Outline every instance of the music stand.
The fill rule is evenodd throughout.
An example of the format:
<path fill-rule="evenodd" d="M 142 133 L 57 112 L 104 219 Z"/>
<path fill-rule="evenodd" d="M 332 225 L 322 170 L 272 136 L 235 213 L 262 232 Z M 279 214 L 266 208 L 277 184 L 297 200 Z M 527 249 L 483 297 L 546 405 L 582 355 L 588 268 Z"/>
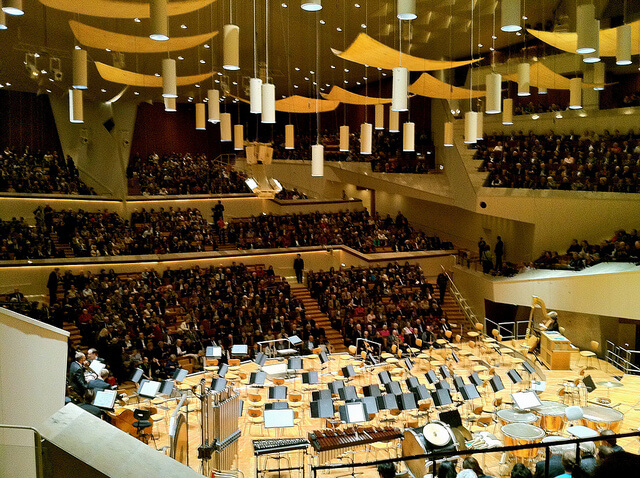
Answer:
<path fill-rule="evenodd" d="M 526 361 L 525 361 L 521 364 L 523 368 L 527 373 L 531 374 L 535 373 L 535 369 Z"/>
<path fill-rule="evenodd" d="M 265 410 L 281 410 L 289 408 L 287 402 L 272 402 L 270 403 L 266 403 L 265 406 Z"/>
<path fill-rule="evenodd" d="M 418 387 L 419 383 L 418 378 L 413 376 L 410 377 L 405 380 L 405 381 L 408 390 L 411 390 L 417 387 Z"/>
<path fill-rule="evenodd" d="M 596 390 L 596 386 L 591 376 L 592 375 L 588 375 L 584 377 L 582 381 L 585 386 L 588 393 L 590 393 Z"/>
<path fill-rule="evenodd" d="M 345 423 L 363 423 L 368 421 L 368 415 L 366 415 L 365 410 L 364 404 L 361 402 L 353 402 L 343 405 L 339 406 L 339 413 L 341 421 Z"/>
<path fill-rule="evenodd" d="M 382 395 L 379 384 L 370 384 L 372 385 L 367 385 L 363 387 L 363 395 L 366 397 L 375 397 L 380 396 Z"/>
<path fill-rule="evenodd" d="M 425 375 L 425 376 L 427 380 L 430 384 L 433 384 L 439 381 L 433 370 L 429 370 Z"/>
<path fill-rule="evenodd" d="M 309 372 L 303 372 L 301 376 L 302 376 L 302 383 L 305 384 L 315 384 L 319 383 L 319 379 L 318 372 L 316 371 L 311 371 Z"/>
<path fill-rule="evenodd" d="M 218 377 L 223 378 L 224 378 L 226 374 L 228 371 L 229 367 L 227 363 L 224 363 L 220 365 L 218 371 Z"/>
<path fill-rule="evenodd" d="M 456 353 L 456 352 L 452 350 L 451 352 L 452 356 L 452 357 L 456 363 L 458 363 L 460 362 L 460 358 L 459 357 Z"/>
<path fill-rule="evenodd" d="M 477 388 L 474 384 L 464 384 L 459 391 L 464 401 L 472 400 L 480 398 L 480 395 Z"/>
<path fill-rule="evenodd" d="M 516 384 L 522 382 L 522 378 L 515 368 L 507 371 L 507 375 L 513 384 Z"/>
<path fill-rule="evenodd" d="M 285 386 L 274 386 L 269 388 L 268 394 L 268 398 L 271 400 L 286 400 L 287 396 L 287 387 Z"/>
<path fill-rule="evenodd" d="M 227 380 L 223 378 L 214 378 L 212 380 L 210 388 L 212 391 L 219 392 L 223 391 L 226 388 Z"/>
<path fill-rule="evenodd" d="M 231 349 L 231 355 L 235 357 L 240 357 L 249 355 L 248 354 L 248 345 L 244 344 L 236 344 L 238 345 L 233 345 Z"/>
<path fill-rule="evenodd" d="M 144 379 L 140 382 L 138 390 L 138 395 L 145 398 L 153 399 L 157 395 L 161 385 L 159 381 L 152 381 Z"/>
<path fill-rule="evenodd" d="M 222 357 L 222 347 L 218 346 L 207 346 L 205 351 L 205 355 L 207 359 L 218 359 Z"/>
<path fill-rule="evenodd" d="M 294 410 L 290 408 L 284 409 L 273 409 L 264 411 L 264 425 L 265 429 L 277 428 L 276 434 L 278 435 L 281 429 L 294 427 Z"/>
<path fill-rule="evenodd" d="M 447 424 L 452 428 L 457 428 L 463 426 L 462 419 L 461 415 L 457 409 L 446 411 L 441 411 L 438 416 L 440 421 Z"/>
<path fill-rule="evenodd" d="M 335 413 L 334 408 L 333 401 L 330 399 L 320 399 L 322 400 L 312 401 L 310 405 L 310 412 L 312 418 L 329 418 L 333 417 Z"/>
<path fill-rule="evenodd" d="M 542 404 L 536 393 L 533 391 L 524 391 L 520 392 L 512 393 L 511 396 L 515 405 L 515 408 L 522 410 L 528 410 L 532 408 L 536 408 L 542 406 Z"/>
<path fill-rule="evenodd" d="M 324 390 L 320 390 L 312 391 L 312 401 L 314 401 L 327 400 L 332 401 L 332 394 L 331 390 L 327 389 L 322 389 Z"/>
<path fill-rule="evenodd" d="M 546 381 L 542 381 L 532 380 L 531 382 L 531 386 L 532 390 L 536 391 L 541 393 L 545 391 L 546 387 Z"/>
<path fill-rule="evenodd" d="M 436 389 L 431 395 L 433 402 L 435 407 L 441 407 L 449 405 L 453 403 L 451 395 L 449 389 Z"/>
<path fill-rule="evenodd" d="M 410 392 L 406 392 L 401 394 L 397 396 L 398 406 L 401 411 L 410 410 L 414 410 L 418 408 L 414 395 Z"/>
<path fill-rule="evenodd" d="M 239 400 L 239 415 L 237 416 L 241 417 L 243 413 L 244 403 L 244 401 L 243 400 Z"/>
<path fill-rule="evenodd" d="M 439 390 L 443 389 L 450 390 L 451 390 L 451 388 L 449 384 L 446 380 L 441 380 L 439 381 L 434 383 L 436 389 Z"/>
<path fill-rule="evenodd" d="M 424 384 L 420 384 L 415 388 L 411 390 L 414 395 L 415 396 L 417 401 L 431 399 L 431 395 L 429 391 L 425 385 Z"/>
<path fill-rule="evenodd" d="M 136 368 L 132 376 L 131 381 L 138 384 L 143 377 L 143 370 L 140 368 Z"/>
<path fill-rule="evenodd" d="M 267 376 L 266 372 L 253 372 L 250 374 L 249 383 L 250 385 L 254 385 L 262 387 L 263 386 Z"/>
<path fill-rule="evenodd" d="M 337 395 L 338 395 L 340 389 L 345 387 L 344 382 L 340 381 L 336 381 L 328 383 L 328 387 L 332 394 Z"/>
<path fill-rule="evenodd" d="M 341 369 L 344 377 L 347 379 L 348 379 L 356 375 L 356 373 L 353 367 L 353 365 L 347 365 Z"/>
<path fill-rule="evenodd" d="M 346 386 L 344 387 L 339 389 L 338 392 L 340 399 L 346 401 L 356 400 L 358 398 L 355 386 Z"/>
<path fill-rule="evenodd" d="M 108 410 L 113 410 L 117 396 L 117 390 L 97 390 L 91 404 L 101 409 Z"/>
<path fill-rule="evenodd" d="M 456 390 L 456 391 L 460 392 L 461 388 L 465 385 L 464 381 L 462 377 L 457 375 L 454 375 L 453 378 L 453 383 Z"/>
<path fill-rule="evenodd" d="M 439 368 L 440 373 L 444 380 L 451 377 L 451 374 L 447 366 L 445 365 L 441 365 Z"/>
<path fill-rule="evenodd" d="M 265 363 L 267 359 L 267 356 L 263 353 L 262 352 L 258 352 L 255 357 L 254 359 L 254 363 L 255 363 L 260 367 L 262 367 Z"/>
<path fill-rule="evenodd" d="M 289 337 L 288 336 L 288 340 L 291 345 L 291 346 L 295 347 L 297 345 L 302 343 L 303 341 L 297 335 L 293 335 Z"/>
<path fill-rule="evenodd" d="M 378 408 L 377 401 L 375 396 L 366 396 L 358 400 L 360 400 L 363 404 L 364 404 L 367 415 L 370 415 L 378 413 L 379 409 Z"/>
<path fill-rule="evenodd" d="M 408 358 L 404 358 L 402 362 L 407 369 L 408 370 L 410 371 L 414 367 L 414 363 Z"/>
<path fill-rule="evenodd" d="M 176 382 L 182 382 L 187 376 L 189 372 L 185 369 L 180 368 L 175 370 L 174 374 L 172 375 L 172 379 Z"/>
<path fill-rule="evenodd" d="M 401 383 L 396 381 L 392 381 L 384 385 L 387 392 L 396 395 L 400 395 L 402 392 Z"/>
<path fill-rule="evenodd" d="M 505 389 L 503 388 L 505 388 L 501 379 L 498 375 L 494 375 L 489 381 L 489 382 L 494 393 L 498 392 Z"/>
<path fill-rule="evenodd" d="M 295 371 L 303 369 L 302 358 L 300 357 L 292 357 L 288 359 L 287 368 L 289 370 L 293 370 Z"/>
<path fill-rule="evenodd" d="M 379 410 L 390 410 L 397 409 L 398 407 L 396 395 L 388 393 L 380 396 L 376 397 L 376 400 Z"/>
<path fill-rule="evenodd" d="M 174 387 L 174 381 L 172 380 L 163 380 L 161 383 L 161 386 L 158 394 L 170 396 L 173 391 Z"/>
<path fill-rule="evenodd" d="M 474 384 L 476 386 L 480 386 L 484 383 L 483 382 L 479 377 L 477 372 L 473 372 L 472 374 L 468 376 L 468 378 L 469 382 Z"/>
<path fill-rule="evenodd" d="M 392 380 L 390 375 L 388 371 L 385 370 L 378 373 L 378 378 L 380 382 L 382 385 L 386 385 L 388 383 Z"/>

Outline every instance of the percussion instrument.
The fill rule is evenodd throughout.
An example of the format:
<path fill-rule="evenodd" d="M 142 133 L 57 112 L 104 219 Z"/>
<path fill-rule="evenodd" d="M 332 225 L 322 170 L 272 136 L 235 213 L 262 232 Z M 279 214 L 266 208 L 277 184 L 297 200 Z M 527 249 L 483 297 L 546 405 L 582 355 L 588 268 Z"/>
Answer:
<path fill-rule="evenodd" d="M 535 443 L 539 443 L 545 435 L 545 433 L 543 429 L 533 425 L 525 423 L 510 423 L 503 426 L 501 429 L 504 439 L 505 446 L 517 446 Z M 534 448 L 529 449 L 515 450 L 511 452 L 514 456 L 527 459 L 532 459 L 536 457 L 538 450 Z"/>
<path fill-rule="evenodd" d="M 351 449 L 355 447 L 376 442 L 389 441 L 403 437 L 399 428 L 387 427 L 366 427 L 364 428 L 348 428 L 344 430 L 330 429 L 320 430 L 316 430 L 308 435 L 309 442 L 318 454 L 318 463 L 325 463 L 341 454 L 343 449 L 347 448 Z"/>
<path fill-rule="evenodd" d="M 599 432 L 605 429 L 609 429 L 616 433 L 619 433 L 622 423 L 624 417 L 623 413 L 615 409 L 601 406 L 586 406 L 582 408 L 583 410 L 583 417 L 581 420 L 581 424 Z"/>
<path fill-rule="evenodd" d="M 404 438 L 402 442 L 402 456 L 406 457 L 424 454 L 432 452 L 439 452 L 456 451 L 458 443 L 450 427 L 445 423 L 438 421 L 433 421 L 421 428 L 408 428 L 404 430 Z M 428 474 L 428 468 L 433 464 L 433 460 L 423 459 L 406 460 L 406 465 L 410 472 L 415 477 L 422 477 Z"/>
<path fill-rule="evenodd" d="M 497 411 L 496 413 L 500 424 L 504 426 L 505 425 L 515 423 L 529 424 L 533 424 L 537 425 L 540 419 L 537 415 L 531 412 L 524 410 L 512 409 L 502 409 Z"/>
<path fill-rule="evenodd" d="M 548 433 L 557 433 L 561 431 L 564 425 L 565 419 L 565 413 L 566 405 L 560 402 L 545 400 L 541 400 L 542 406 L 535 409 L 534 412 L 540 416 L 540 427 Z"/>

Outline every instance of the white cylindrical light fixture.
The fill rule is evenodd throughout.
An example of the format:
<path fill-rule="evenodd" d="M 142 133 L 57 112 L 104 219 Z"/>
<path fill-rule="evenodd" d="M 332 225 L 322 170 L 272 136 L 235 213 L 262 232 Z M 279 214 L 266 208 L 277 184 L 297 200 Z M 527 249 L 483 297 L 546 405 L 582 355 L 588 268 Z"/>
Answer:
<path fill-rule="evenodd" d="M 257 114 L 262 113 L 262 80 L 259 78 L 250 78 L 250 113 Z"/>
<path fill-rule="evenodd" d="M 578 77 L 570 79 L 570 96 L 569 109 L 582 109 L 582 79 Z"/>
<path fill-rule="evenodd" d="M 17 16 L 24 15 L 23 2 L 22 0 L 5 0 L 1 2 L 2 6 L 2 11 L 8 15 Z"/>
<path fill-rule="evenodd" d="M 232 141 L 232 134 L 231 113 L 220 113 L 220 137 L 222 142 L 228 142 Z"/>
<path fill-rule="evenodd" d="M 364 155 L 368 155 L 372 154 L 372 130 L 373 132 L 372 124 L 368 123 L 361 124 L 360 147 L 360 154 Z"/>
<path fill-rule="evenodd" d="M 294 125 L 292 124 L 288 124 L 286 125 L 285 126 L 285 149 L 288 150 L 293 150 L 295 147 L 295 140 Z"/>
<path fill-rule="evenodd" d="M 0 9 L 0 30 L 4 30 L 8 29 L 7 24 L 5 12 Z M 0 3 L 1 5 L 1 1 Z"/>
<path fill-rule="evenodd" d="M 72 55 L 73 89 L 87 89 L 87 51 L 83 49 L 74 49 Z"/>
<path fill-rule="evenodd" d="M 444 123 L 444 135 L 443 142 L 445 147 L 451 147 L 454 145 L 453 140 L 453 122 L 449 121 Z"/>
<path fill-rule="evenodd" d="M 518 96 L 530 96 L 530 63 L 519 63 L 517 68 L 518 78 Z"/>
<path fill-rule="evenodd" d="M 599 53 L 599 34 L 595 36 L 594 51 L 588 53 L 583 56 L 583 62 L 588 63 L 596 63 L 601 61 Z M 594 21 L 596 30 L 599 32 L 600 27 L 600 23 L 599 19 Z"/>
<path fill-rule="evenodd" d="M 312 170 L 311 175 L 314 177 L 322 177 L 324 170 L 324 146 L 320 144 L 316 144 L 311 146 L 312 160 Z"/>
<path fill-rule="evenodd" d="M 513 125 L 513 99 L 509 98 L 505 98 L 503 101 L 503 105 L 502 122 L 503 125 Z"/>
<path fill-rule="evenodd" d="M 375 129 L 378 130 L 383 130 L 384 128 L 384 105 L 382 104 L 376 104 L 375 107 Z"/>
<path fill-rule="evenodd" d="M 539 86 L 538 89 L 538 95 L 544 95 L 548 94 L 547 89 L 548 88 Z"/>
<path fill-rule="evenodd" d="M 276 122 L 275 97 L 276 93 L 275 84 L 266 83 L 262 85 L 262 114 L 261 121 L 262 123 L 273 124 Z"/>
<path fill-rule="evenodd" d="M 581 54 L 585 54 L 594 52 L 596 48 L 596 42 L 599 37 L 599 28 L 595 28 L 595 8 L 592 3 L 577 5 L 576 16 L 576 21 L 577 43 L 576 53 Z"/>
<path fill-rule="evenodd" d="M 605 86 L 605 65 L 603 61 L 598 63 L 594 64 L 594 77 L 593 81 L 594 85 L 593 89 L 597 91 L 604 90 Z"/>
<path fill-rule="evenodd" d="M 622 66 L 632 64 L 631 57 L 632 26 L 628 24 L 620 26 L 616 29 L 617 36 L 616 53 L 616 64 Z"/>
<path fill-rule="evenodd" d="M 166 97 L 162 99 L 164 100 L 165 112 L 175 112 L 177 111 L 176 98 L 170 98 Z"/>
<path fill-rule="evenodd" d="M 166 58 L 162 60 L 162 75 L 163 91 L 162 96 L 166 98 L 177 98 L 177 83 L 176 62 L 174 59 Z"/>
<path fill-rule="evenodd" d="M 484 116 L 482 111 L 481 111 L 477 113 L 476 139 L 479 141 L 483 140 L 484 138 L 483 134 L 484 130 Z"/>
<path fill-rule="evenodd" d="M 350 134 L 348 125 L 340 126 L 339 133 L 339 143 L 340 141 L 339 148 L 340 152 L 349 152 L 349 139 Z"/>
<path fill-rule="evenodd" d="M 196 130 L 206 130 L 206 115 L 205 104 L 201 102 L 195 104 L 195 120 Z"/>
<path fill-rule="evenodd" d="M 465 113 L 465 131 L 464 144 L 472 144 L 477 143 L 477 123 L 478 125 L 477 117 L 478 113 L 471 111 Z"/>
<path fill-rule="evenodd" d="M 71 123 L 84 123 L 83 114 L 83 91 L 78 89 L 70 89 L 69 92 L 69 117 Z"/>
<path fill-rule="evenodd" d="M 322 9 L 322 5 L 321 0 L 302 0 L 301 4 L 301 8 L 306 11 L 318 11 Z"/>
<path fill-rule="evenodd" d="M 403 126 L 403 152 L 415 152 L 415 123 L 411 122 L 405 122 Z"/>
<path fill-rule="evenodd" d="M 210 89 L 212 90 L 208 90 L 208 99 L 207 103 L 208 109 L 208 122 L 215 123 L 220 123 L 220 110 L 219 95 L 219 91 L 215 89 Z"/>
<path fill-rule="evenodd" d="M 521 9 L 520 0 L 502 0 L 501 9 L 501 30 L 507 32 L 516 32 L 522 30 L 521 22 L 522 18 L 520 13 Z"/>
<path fill-rule="evenodd" d="M 392 98 L 391 109 L 395 111 L 407 111 L 408 109 L 407 99 L 408 79 L 408 68 L 400 67 L 393 68 L 392 91 Z"/>
<path fill-rule="evenodd" d="M 389 132 L 395 133 L 399 132 L 399 112 L 391 109 L 389 111 Z"/>
<path fill-rule="evenodd" d="M 151 30 L 149 36 L 152 40 L 161 41 L 165 41 L 169 39 L 168 32 L 167 0 L 150 0 L 150 10 Z"/>
<path fill-rule="evenodd" d="M 486 114 L 497 114 L 501 113 L 502 99 L 501 97 L 502 93 L 501 89 L 502 83 L 502 76 L 498 73 L 491 73 L 486 76 Z"/>
<path fill-rule="evenodd" d="M 242 124 L 235 124 L 234 127 L 234 150 L 239 151 L 244 150 L 244 128 Z"/>
<path fill-rule="evenodd" d="M 397 18 L 401 20 L 413 20 L 417 18 L 416 11 L 416 0 L 397 0 Z"/>
<path fill-rule="evenodd" d="M 239 26 L 231 24 L 226 24 L 223 28 L 223 68 L 227 70 L 240 70 L 239 61 Z"/>

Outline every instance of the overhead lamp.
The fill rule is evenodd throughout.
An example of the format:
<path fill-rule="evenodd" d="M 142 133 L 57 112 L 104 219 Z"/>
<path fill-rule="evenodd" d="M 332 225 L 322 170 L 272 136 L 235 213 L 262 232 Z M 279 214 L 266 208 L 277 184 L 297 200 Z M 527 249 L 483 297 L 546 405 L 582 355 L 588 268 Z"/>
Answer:
<path fill-rule="evenodd" d="M 594 64 L 594 72 L 593 79 L 594 85 L 593 89 L 597 91 L 604 90 L 605 86 L 605 63 L 601 62 Z"/>
<path fill-rule="evenodd" d="M 261 94 L 262 104 L 262 113 L 261 122 L 267 124 L 273 124 L 276 122 L 276 118 L 275 101 L 276 93 L 275 84 L 266 83 L 262 85 L 262 90 Z"/>
<path fill-rule="evenodd" d="M 232 141 L 231 113 L 220 113 L 220 136 L 222 142 L 228 142 Z"/>
<path fill-rule="evenodd" d="M 349 136 L 350 134 L 348 125 L 344 125 L 339 127 L 339 152 L 349 152 Z"/>
<path fill-rule="evenodd" d="M 215 89 L 210 89 L 212 90 L 208 90 L 207 100 L 208 114 L 208 122 L 216 124 L 220 122 L 220 112 L 219 95 L 219 91 Z"/>
<path fill-rule="evenodd" d="M 408 109 L 407 99 L 408 79 L 408 70 L 404 67 L 393 67 L 392 92 L 392 98 L 391 109 L 395 111 L 407 111 Z"/>
<path fill-rule="evenodd" d="M 372 132 L 373 128 L 371 123 L 361 123 L 360 146 L 360 154 L 364 155 L 368 155 L 372 154 Z"/>
<path fill-rule="evenodd" d="M 166 41 L 169 39 L 168 32 L 167 0 L 150 0 L 150 10 L 151 30 L 149 36 L 150 39 L 158 41 Z"/>
<path fill-rule="evenodd" d="M 453 122 L 449 121 L 444 123 L 444 140 L 443 142 L 445 147 L 451 147 L 454 145 L 453 142 Z"/>
<path fill-rule="evenodd" d="M 257 114 L 262 113 L 262 80 L 259 78 L 250 78 L 250 113 Z"/>
<path fill-rule="evenodd" d="M 481 110 L 477 114 L 476 138 L 479 141 L 483 140 L 484 138 L 483 134 L 484 130 L 484 116 Z"/>
<path fill-rule="evenodd" d="M 415 123 L 411 122 L 405 122 L 403 126 L 403 152 L 415 152 Z"/>
<path fill-rule="evenodd" d="M 311 177 L 322 177 L 324 170 L 324 146 L 320 144 L 316 144 L 311 146 L 312 160 L 312 166 Z"/>
<path fill-rule="evenodd" d="M 244 128 L 242 124 L 235 124 L 234 127 L 234 151 L 242 151 L 244 148 Z"/>
<path fill-rule="evenodd" d="M 74 49 L 72 53 L 73 87 L 75 89 L 87 89 L 87 51 L 82 49 Z"/>
<path fill-rule="evenodd" d="M 399 128 L 399 112 L 392 109 L 390 109 L 389 112 L 389 132 L 393 133 L 397 133 L 400 131 Z"/>
<path fill-rule="evenodd" d="M 570 79 L 570 96 L 569 109 L 575 110 L 582 108 L 582 79 L 578 77 Z"/>
<path fill-rule="evenodd" d="M 285 125 L 285 150 L 293 150 L 295 147 L 295 140 L 294 125 L 292 124 L 289 124 Z"/>
<path fill-rule="evenodd" d="M 503 101 L 503 105 L 502 122 L 503 125 L 513 125 L 513 99 L 509 98 L 505 98 Z"/>
<path fill-rule="evenodd" d="M 8 28 L 6 18 L 5 12 L 4 11 L 0 9 L 0 30 L 5 30 Z M 1 6 L 1 1 L 0 4 Z"/>
<path fill-rule="evenodd" d="M 530 96 L 530 64 L 525 62 L 518 64 L 517 68 L 518 80 L 518 96 Z"/>
<path fill-rule="evenodd" d="M 201 102 L 197 102 L 195 106 L 195 116 L 196 130 L 206 130 L 206 115 L 205 104 Z"/>
<path fill-rule="evenodd" d="M 596 43 L 599 38 L 599 25 L 596 29 L 595 8 L 592 3 L 577 5 L 576 16 L 577 46 L 576 53 L 581 54 L 593 53 L 596 48 Z"/>
<path fill-rule="evenodd" d="M 401 20 L 413 20 L 417 18 L 416 11 L 416 0 L 397 0 L 397 18 Z"/>
<path fill-rule="evenodd" d="M 84 123 L 83 114 L 83 91 L 78 89 L 69 89 L 69 118 L 71 123 Z"/>
<path fill-rule="evenodd" d="M 540 95 L 544 95 L 548 94 L 547 88 L 545 87 L 538 86 L 538 89 L 537 94 Z"/>
<path fill-rule="evenodd" d="M 384 105 L 382 104 L 376 104 L 375 107 L 375 129 L 378 130 L 384 130 Z"/>
<path fill-rule="evenodd" d="M 162 75 L 163 91 L 162 96 L 166 98 L 177 98 L 177 83 L 176 62 L 174 59 L 166 58 L 162 60 Z"/>
<path fill-rule="evenodd" d="M 223 68 L 227 70 L 240 70 L 239 61 L 239 26 L 231 24 L 228 24 L 223 26 Z"/>
<path fill-rule="evenodd" d="M 502 76 L 498 73 L 491 73 L 486 76 L 486 114 L 497 114 L 501 113 L 502 99 L 501 97 L 502 93 L 501 89 L 502 85 Z"/>
<path fill-rule="evenodd" d="M 176 98 L 171 98 L 165 97 L 164 100 L 165 112 L 175 112 L 177 111 Z"/>
<path fill-rule="evenodd" d="M 599 53 L 599 34 L 595 36 L 595 40 L 593 44 L 594 48 L 592 52 L 584 54 L 583 59 L 583 63 L 596 63 L 601 61 Z M 599 31 L 600 21 L 595 19 L 595 27 L 597 31 Z"/>
<path fill-rule="evenodd" d="M 303 0 L 301 4 L 301 8 L 306 11 L 318 11 L 322 9 L 322 5 L 321 0 Z"/>
<path fill-rule="evenodd" d="M 4 0 L 2 3 L 2 10 L 5 14 L 15 16 L 19 16 L 24 15 L 23 2 L 22 0 Z"/>
<path fill-rule="evenodd" d="M 631 64 L 631 48 L 632 28 L 630 24 L 626 24 L 621 26 L 617 27 L 616 31 L 617 35 L 616 56 L 616 64 L 622 66 Z"/>
<path fill-rule="evenodd" d="M 521 23 L 520 4 L 520 0 L 502 0 L 501 9 L 501 30 L 505 32 L 516 32 L 522 29 Z"/>
<path fill-rule="evenodd" d="M 473 144 L 477 143 L 477 126 L 478 122 L 477 117 L 478 113 L 471 111 L 465 113 L 465 131 L 464 144 Z"/>

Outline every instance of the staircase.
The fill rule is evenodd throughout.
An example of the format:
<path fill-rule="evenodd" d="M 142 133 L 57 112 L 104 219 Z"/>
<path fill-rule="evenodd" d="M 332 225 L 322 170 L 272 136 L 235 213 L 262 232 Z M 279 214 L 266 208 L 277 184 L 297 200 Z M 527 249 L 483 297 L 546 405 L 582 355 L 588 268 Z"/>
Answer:
<path fill-rule="evenodd" d="M 63 329 L 69 332 L 70 336 L 69 341 L 72 345 L 74 349 L 79 350 L 82 337 L 79 330 L 76 325 L 71 322 L 63 322 Z"/>
<path fill-rule="evenodd" d="M 445 293 L 444 302 L 440 305 L 453 329 L 455 335 L 458 333 L 464 337 L 466 332 L 472 330 L 472 325 L 467 319 L 465 315 L 458 305 L 449 287 L 446 294 Z M 439 293 L 436 289 L 436 297 L 439 297 Z"/>
<path fill-rule="evenodd" d="M 66 258 L 70 258 L 75 256 L 73 250 L 69 244 L 60 244 L 58 236 L 56 232 L 51 232 L 50 237 L 54 244 L 57 250 L 63 250 Z"/>
<path fill-rule="evenodd" d="M 334 329 L 331 324 L 327 315 L 321 311 L 316 300 L 311 297 L 309 291 L 304 285 L 295 283 L 295 279 L 289 279 L 292 295 L 300 301 L 304 305 L 306 318 L 314 320 L 318 328 L 323 328 L 327 339 L 329 343 L 333 348 L 334 352 L 346 352 L 347 350 L 344 344 L 344 340 L 340 332 Z"/>

